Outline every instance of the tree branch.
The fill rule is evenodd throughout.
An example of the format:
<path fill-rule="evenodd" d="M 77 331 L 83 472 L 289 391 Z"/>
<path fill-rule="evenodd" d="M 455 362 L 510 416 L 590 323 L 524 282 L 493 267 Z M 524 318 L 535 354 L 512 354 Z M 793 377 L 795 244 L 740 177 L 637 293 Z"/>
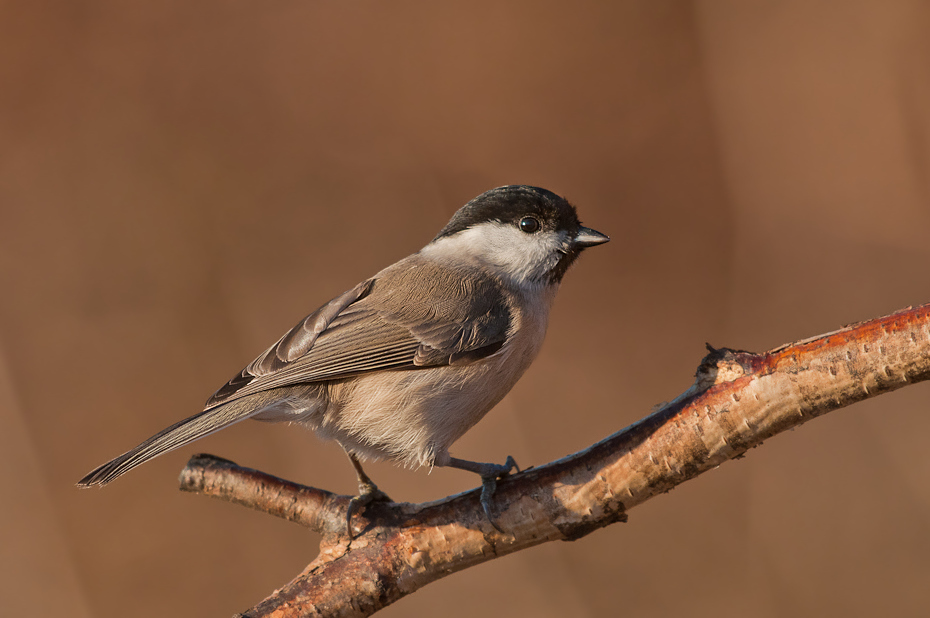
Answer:
<path fill-rule="evenodd" d="M 574 455 L 501 479 L 495 494 L 496 522 L 504 532 L 495 531 L 483 514 L 476 490 L 427 504 L 372 504 L 355 522 L 357 538 L 350 540 L 345 533 L 344 515 L 350 498 L 288 482 L 211 456 L 195 456 L 181 474 L 181 489 L 211 495 L 300 523 L 323 534 L 320 554 L 301 574 L 243 616 L 366 616 L 435 580 L 468 567 L 548 541 L 578 539 L 599 528 L 626 519 L 626 511 L 760 444 L 767 438 L 852 403 L 930 378 L 930 303 L 782 347 L 763 354 L 711 348 L 698 369 L 695 383 L 688 391 L 640 421 Z"/>

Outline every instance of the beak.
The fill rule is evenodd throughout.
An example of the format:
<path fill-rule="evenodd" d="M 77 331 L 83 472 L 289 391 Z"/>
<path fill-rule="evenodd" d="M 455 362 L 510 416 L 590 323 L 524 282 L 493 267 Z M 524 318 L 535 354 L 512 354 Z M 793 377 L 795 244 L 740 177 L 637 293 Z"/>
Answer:
<path fill-rule="evenodd" d="M 594 246 L 608 242 L 610 239 L 608 236 L 590 228 L 581 226 L 573 241 L 573 245 L 580 248 L 584 248 Z"/>

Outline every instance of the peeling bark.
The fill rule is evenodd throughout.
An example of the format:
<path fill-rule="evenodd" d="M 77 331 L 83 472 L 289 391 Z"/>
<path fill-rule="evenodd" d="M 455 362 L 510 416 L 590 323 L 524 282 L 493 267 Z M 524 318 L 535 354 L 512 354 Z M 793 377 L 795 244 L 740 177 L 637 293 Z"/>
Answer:
<path fill-rule="evenodd" d="M 208 455 L 195 456 L 181 474 L 181 490 L 203 493 L 248 506 L 304 525 L 323 534 L 320 554 L 298 577 L 241 616 L 367 616 L 427 584 L 462 569 L 548 541 L 581 539 L 592 531 L 626 519 L 627 510 L 761 444 L 767 438 L 852 403 L 930 378 L 930 305 L 923 305 L 759 354 L 712 347 L 698 369 L 695 384 L 681 396 L 631 426 L 573 455 L 501 479 L 494 497 L 499 532 L 485 519 L 476 490 L 429 504 L 373 504 L 353 520 L 357 537 L 349 540 L 344 519 L 349 497 L 291 483 Z"/>

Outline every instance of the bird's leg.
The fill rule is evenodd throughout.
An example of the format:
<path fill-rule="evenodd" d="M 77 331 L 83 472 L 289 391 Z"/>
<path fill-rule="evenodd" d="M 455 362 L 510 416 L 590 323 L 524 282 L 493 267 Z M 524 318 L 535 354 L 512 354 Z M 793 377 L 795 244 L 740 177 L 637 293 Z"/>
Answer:
<path fill-rule="evenodd" d="M 357 457 L 351 451 L 345 450 L 356 472 L 358 480 L 359 494 L 351 499 L 346 514 L 346 524 L 349 537 L 353 537 L 351 525 L 351 518 L 355 511 L 362 507 L 364 507 L 375 501 L 392 502 L 391 498 L 381 491 L 373 481 L 368 476 L 364 471 Z"/>
<path fill-rule="evenodd" d="M 482 480 L 482 490 L 480 498 L 481 505 L 488 520 L 495 529 L 503 533 L 494 521 L 491 512 L 491 499 L 496 489 L 498 479 L 507 475 L 513 470 L 520 471 L 514 459 L 509 455 L 505 464 L 481 463 L 454 458 L 450 458 L 447 466 L 469 471 L 478 474 Z"/>

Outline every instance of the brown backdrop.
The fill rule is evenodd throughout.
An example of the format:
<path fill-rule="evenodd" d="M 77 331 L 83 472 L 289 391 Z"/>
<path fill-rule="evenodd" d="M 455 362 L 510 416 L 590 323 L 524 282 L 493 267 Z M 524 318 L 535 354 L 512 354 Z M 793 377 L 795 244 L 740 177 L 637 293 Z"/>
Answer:
<path fill-rule="evenodd" d="M 611 244 L 591 251 L 566 278 L 540 359 L 507 399 L 456 446 L 459 457 L 537 465 L 581 448 L 639 418 L 686 388 L 706 342 L 760 351 L 930 299 L 930 4 L 917 1 L 493 2 L 65 2 L 37 1 L 0 3 L 0 465 L 0 615 L 83 616 L 226 615 L 244 609 L 293 576 L 315 553 L 317 538 L 294 525 L 176 490 L 176 474 L 191 453 L 206 450 L 298 481 L 347 493 L 355 490 L 351 468 L 339 450 L 300 430 L 248 422 L 155 461 L 101 491 L 78 491 L 72 484 L 89 469 L 198 408 L 207 396 L 309 310 L 428 241 L 457 207 L 483 190 L 506 183 L 535 183 L 569 196 L 588 224 L 613 236 Z M 925 615 L 930 595 L 929 387 L 918 385 L 821 419 L 632 512 L 630 520 L 574 543 L 550 544 L 444 579 L 383 612 L 385 616 L 585 616 L 824 616 Z M 475 486 L 474 476 L 452 470 L 411 472 L 377 464 L 369 470 L 387 492 L 404 501 L 426 501 Z"/>

